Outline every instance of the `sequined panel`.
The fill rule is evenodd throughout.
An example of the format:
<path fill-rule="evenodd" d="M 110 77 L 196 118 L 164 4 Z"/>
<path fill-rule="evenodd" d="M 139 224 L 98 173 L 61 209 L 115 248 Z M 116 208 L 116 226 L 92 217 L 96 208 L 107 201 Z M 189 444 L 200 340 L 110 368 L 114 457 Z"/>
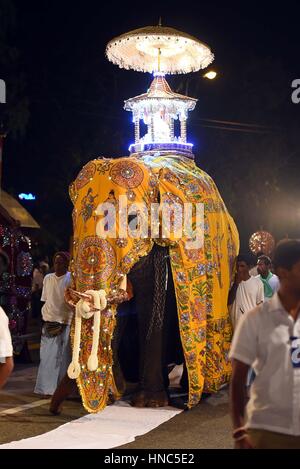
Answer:
<path fill-rule="evenodd" d="M 79 246 L 78 253 L 77 266 L 79 282 L 88 289 L 91 288 L 95 285 L 105 281 L 112 275 L 116 266 L 116 256 L 113 247 L 107 240 L 96 237 L 86 237 Z"/>
<path fill-rule="evenodd" d="M 93 162 L 89 162 L 88 164 L 84 166 L 77 177 L 75 184 L 76 184 L 76 189 L 79 190 L 89 183 L 90 181 L 93 177 L 96 171 L 96 166 Z"/>
<path fill-rule="evenodd" d="M 110 172 L 111 180 L 116 184 L 120 186 L 128 189 L 132 189 L 138 187 L 142 183 L 143 179 L 143 172 L 139 165 L 131 161 L 126 161 L 126 159 L 114 165 Z"/>

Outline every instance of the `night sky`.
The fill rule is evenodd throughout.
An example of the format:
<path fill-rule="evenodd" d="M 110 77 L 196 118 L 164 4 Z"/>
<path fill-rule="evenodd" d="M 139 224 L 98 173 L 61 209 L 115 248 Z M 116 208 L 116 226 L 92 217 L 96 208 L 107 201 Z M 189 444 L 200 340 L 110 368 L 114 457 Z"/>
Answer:
<path fill-rule="evenodd" d="M 250 234 L 263 227 L 279 239 L 286 235 L 300 237 L 299 142 L 300 106 L 291 102 L 291 81 L 300 77 L 299 46 L 300 8 L 292 2 L 278 4 L 248 2 L 246 7 L 229 2 L 149 1 L 115 3 L 89 0 L 73 2 L 67 0 L 11 1 L 0 0 L 0 14 L 10 4 L 14 6 L 17 21 L 10 26 L 4 41 L 19 51 L 14 75 L 3 60 L 0 78 L 6 79 L 8 96 L 16 74 L 21 77 L 23 86 L 19 96 L 28 100 L 29 119 L 23 134 L 13 128 L 9 130 L 4 149 L 3 188 L 15 195 L 21 192 L 33 192 L 38 199 L 26 205 L 47 234 L 48 252 L 57 248 L 67 248 L 71 231 L 71 205 L 68 195 L 68 186 L 85 162 L 97 156 L 125 156 L 133 139 L 133 129 L 129 113 L 123 110 L 123 100 L 146 91 L 151 81 L 151 75 L 120 69 L 106 60 L 104 53 L 106 44 L 112 38 L 132 29 L 157 24 L 161 15 L 163 25 L 173 27 L 193 35 L 209 45 L 216 56 L 212 66 L 218 73 L 218 79 L 207 81 L 198 73 L 167 78 L 173 89 L 200 99 L 188 122 L 188 136 L 194 147 L 197 164 L 213 177 L 229 210 L 234 217 L 241 235 L 242 247 L 246 249 Z M 230 123 L 213 123 L 209 120 L 225 121 Z"/>

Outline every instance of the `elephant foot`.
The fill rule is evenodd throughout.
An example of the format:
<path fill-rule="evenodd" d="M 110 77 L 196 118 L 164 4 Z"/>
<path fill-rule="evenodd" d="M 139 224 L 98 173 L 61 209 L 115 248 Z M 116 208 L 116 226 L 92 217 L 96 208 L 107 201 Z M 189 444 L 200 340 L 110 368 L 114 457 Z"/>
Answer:
<path fill-rule="evenodd" d="M 134 394 L 133 395 L 130 401 L 130 405 L 134 407 L 140 407 L 138 408 L 146 407 L 146 399 L 145 392 L 143 391 L 139 391 Z"/>
<path fill-rule="evenodd" d="M 110 394 L 109 395 L 107 400 L 107 404 L 106 404 L 107 406 L 112 405 L 116 402 L 117 399 L 116 399 L 114 395 Z"/>
<path fill-rule="evenodd" d="M 168 406 L 169 402 L 167 394 L 165 391 L 155 392 L 150 392 L 140 391 L 134 395 L 131 400 L 131 405 L 135 407 L 144 408 L 142 407 L 153 408 L 164 407 Z"/>
<path fill-rule="evenodd" d="M 157 399 L 152 398 L 152 399 L 147 400 L 146 407 L 151 408 L 167 407 L 169 404 L 169 402 L 167 398 L 155 398 Z"/>

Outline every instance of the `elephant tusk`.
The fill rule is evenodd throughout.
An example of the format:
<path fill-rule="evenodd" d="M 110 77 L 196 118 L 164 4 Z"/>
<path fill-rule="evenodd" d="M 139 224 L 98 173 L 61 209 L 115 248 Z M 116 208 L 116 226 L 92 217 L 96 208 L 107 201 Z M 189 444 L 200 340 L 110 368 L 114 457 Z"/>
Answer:
<path fill-rule="evenodd" d="M 94 303 L 97 309 L 94 314 L 93 337 L 92 348 L 90 357 L 89 357 L 87 366 L 90 371 L 95 371 L 98 367 L 98 350 L 100 331 L 101 311 L 103 311 L 107 306 L 106 292 L 103 290 L 99 290 L 101 291 L 93 292 L 89 291 L 88 293 L 94 295 Z"/>
<path fill-rule="evenodd" d="M 82 316 L 80 311 L 83 306 L 83 300 L 80 300 L 75 307 L 75 323 L 74 344 L 73 349 L 72 360 L 68 368 L 67 373 L 70 379 L 77 379 L 80 374 L 79 353 L 80 349 L 81 327 Z"/>

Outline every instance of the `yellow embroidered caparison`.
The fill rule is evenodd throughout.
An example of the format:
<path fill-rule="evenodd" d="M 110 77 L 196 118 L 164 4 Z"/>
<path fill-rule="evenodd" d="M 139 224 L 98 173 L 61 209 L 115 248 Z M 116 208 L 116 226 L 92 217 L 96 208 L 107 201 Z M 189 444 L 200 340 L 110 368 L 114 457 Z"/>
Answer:
<path fill-rule="evenodd" d="M 228 382 L 231 370 L 228 355 L 231 337 L 231 329 L 227 307 L 227 298 L 234 260 L 239 248 L 238 232 L 212 179 L 191 161 L 183 157 L 155 157 L 139 158 L 132 156 L 125 158 L 92 160 L 84 167 L 70 188 L 70 193 L 74 206 L 73 214 L 74 236 L 71 269 L 74 289 L 83 292 L 90 290 L 104 290 L 108 296 L 119 288 L 124 277 L 138 260 L 150 252 L 154 242 L 170 246 L 170 258 L 177 304 L 180 333 L 189 377 L 189 407 L 196 405 L 201 399 L 202 392 L 213 392 L 218 390 L 222 384 Z M 150 238 L 136 239 L 129 237 L 125 240 L 118 238 L 101 239 L 97 236 L 96 227 L 99 220 L 96 209 L 99 204 L 108 201 L 114 205 L 118 214 L 119 195 L 126 195 L 130 201 L 138 203 L 144 202 L 149 209 L 151 203 L 158 201 L 158 193 L 161 204 L 175 202 L 181 204 L 188 202 L 195 204 L 199 202 L 204 204 L 204 246 L 198 249 L 186 249 L 187 235 L 179 239 L 172 238 L 159 240 Z M 82 320 L 79 356 L 80 374 L 77 380 L 84 406 L 90 412 L 97 412 L 105 407 L 110 393 L 119 398 L 112 375 L 112 355 L 111 344 L 115 323 L 116 305 L 110 305 L 101 313 L 98 353 L 98 367 L 95 372 L 88 369 L 87 364 L 93 341 L 93 319 Z M 119 222 L 117 217 L 114 221 L 118 233 Z M 74 324 L 70 336 L 74 340 Z"/>

